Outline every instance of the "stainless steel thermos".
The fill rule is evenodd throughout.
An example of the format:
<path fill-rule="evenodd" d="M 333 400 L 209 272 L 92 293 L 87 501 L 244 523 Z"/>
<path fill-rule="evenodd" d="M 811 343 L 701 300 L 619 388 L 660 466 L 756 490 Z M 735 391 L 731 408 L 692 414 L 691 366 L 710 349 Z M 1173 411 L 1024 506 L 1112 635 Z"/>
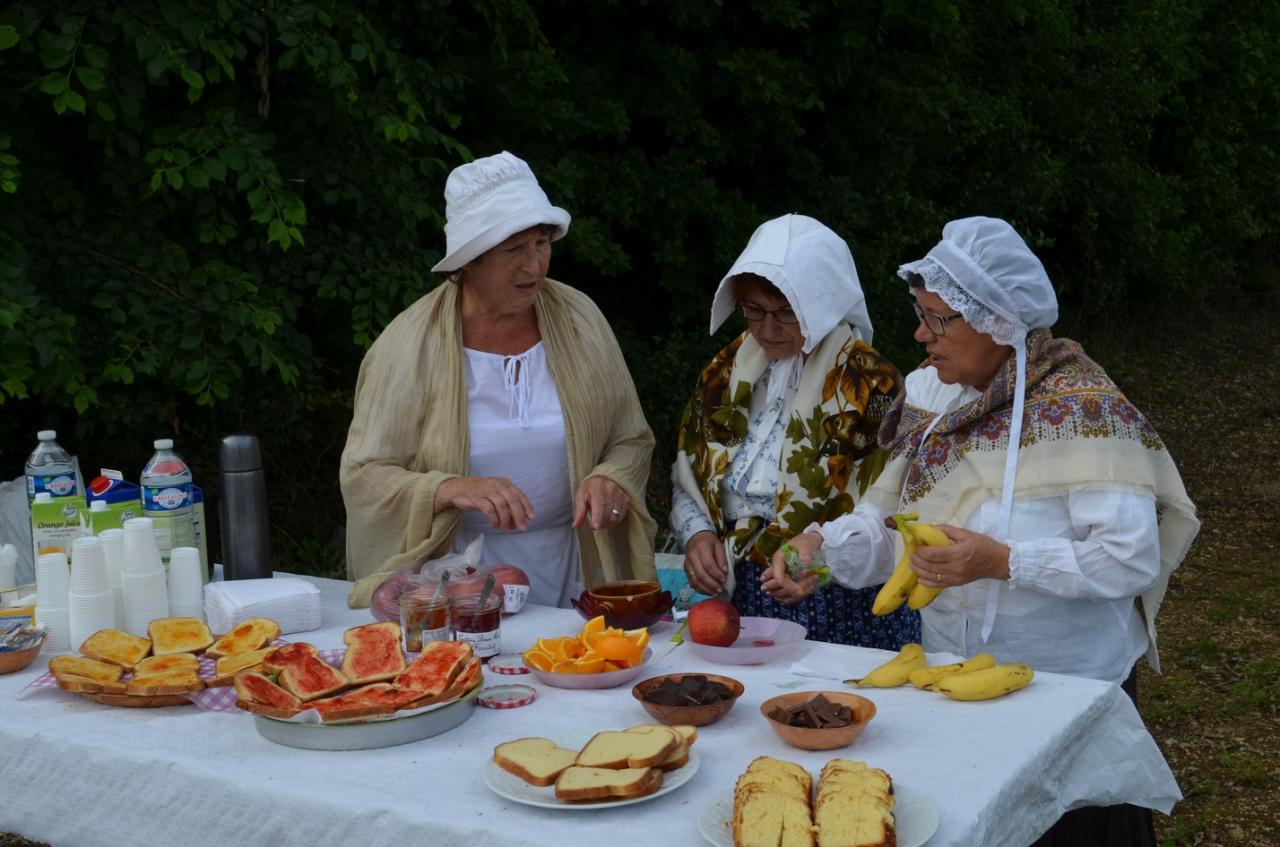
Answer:
<path fill-rule="evenodd" d="M 270 547 L 270 526 L 267 511 L 265 481 L 258 438 L 247 434 L 233 434 L 222 439 L 219 452 L 219 501 L 224 579 L 271 578 L 273 569 Z"/>

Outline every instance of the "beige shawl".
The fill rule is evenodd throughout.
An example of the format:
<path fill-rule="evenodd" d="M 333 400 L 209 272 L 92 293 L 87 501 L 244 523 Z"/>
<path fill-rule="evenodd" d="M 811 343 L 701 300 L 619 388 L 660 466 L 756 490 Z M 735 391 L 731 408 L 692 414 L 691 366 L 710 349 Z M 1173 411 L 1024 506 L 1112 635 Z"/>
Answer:
<path fill-rule="evenodd" d="M 445 282 L 393 319 L 364 357 L 356 387 L 354 414 L 340 466 L 340 484 L 346 508 L 348 576 L 356 581 L 347 597 L 350 607 L 368 606 L 373 590 L 391 572 L 447 552 L 462 514 L 452 507 L 435 513 L 435 494 L 442 481 L 468 473 L 469 440 L 458 284 Z M 644 503 L 654 437 L 646 422 L 621 351 L 604 316 L 585 294 L 548 278 L 535 304 L 539 329 L 564 413 L 570 479 L 575 492 L 583 479 L 594 474 L 612 479 L 632 501 L 624 522 L 614 529 L 594 532 L 587 525 L 578 530 L 582 574 L 588 587 L 616 579 L 655 578 L 653 547 L 655 525 Z"/>

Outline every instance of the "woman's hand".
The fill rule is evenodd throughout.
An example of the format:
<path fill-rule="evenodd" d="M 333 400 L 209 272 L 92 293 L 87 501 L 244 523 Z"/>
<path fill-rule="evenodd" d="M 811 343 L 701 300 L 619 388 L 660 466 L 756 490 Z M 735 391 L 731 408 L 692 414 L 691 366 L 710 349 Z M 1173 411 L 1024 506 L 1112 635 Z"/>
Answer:
<path fill-rule="evenodd" d="M 575 496 L 575 511 L 572 525 L 575 529 L 581 527 L 588 516 L 592 530 L 608 529 L 619 525 L 625 518 L 630 502 L 630 498 L 617 483 L 607 477 L 595 475 L 584 479 Z"/>
<path fill-rule="evenodd" d="M 691 586 L 700 593 L 716 597 L 723 589 L 728 573 L 728 566 L 724 546 L 715 533 L 708 530 L 697 532 L 691 539 L 686 547 L 684 568 Z"/>
<path fill-rule="evenodd" d="M 789 575 L 784 552 L 780 549 L 773 555 L 770 566 L 761 574 L 762 591 L 774 599 L 789 605 L 804 599 L 814 592 L 818 585 L 819 579 L 816 574 L 805 575 L 798 580 L 793 580 Z M 801 563 L 807 564 L 812 561 L 814 553 L 822 546 L 823 538 L 819 533 L 803 533 L 792 538 L 787 542 L 797 553 Z"/>
<path fill-rule="evenodd" d="M 534 516 L 534 511 L 524 492 L 508 479 L 496 477 L 476 477 L 460 476 L 448 479 L 438 486 L 436 496 L 436 512 L 442 511 L 446 508 L 475 509 L 481 512 L 495 528 L 504 531 L 525 530 Z"/>
<path fill-rule="evenodd" d="M 918 547 L 911 557 L 910 564 L 921 583 L 930 588 L 941 588 L 959 586 L 983 578 L 1005 580 L 1009 578 L 1009 547 L 987 535 L 948 525 L 939 525 L 939 529 L 954 543 L 950 547 Z"/>

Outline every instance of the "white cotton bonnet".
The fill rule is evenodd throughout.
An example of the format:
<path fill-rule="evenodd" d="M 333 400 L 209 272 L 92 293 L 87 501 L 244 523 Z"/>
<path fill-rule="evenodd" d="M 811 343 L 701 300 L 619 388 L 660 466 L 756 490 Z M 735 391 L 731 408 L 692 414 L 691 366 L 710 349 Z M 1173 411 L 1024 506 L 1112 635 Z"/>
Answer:
<path fill-rule="evenodd" d="M 566 210 L 552 205 L 526 162 L 506 151 L 456 167 L 447 178 L 444 194 L 446 205 L 446 256 L 431 269 L 435 272 L 453 272 L 513 235 L 540 224 L 556 226 L 551 240 L 558 240 L 567 233 L 571 218 Z"/>
<path fill-rule="evenodd" d="M 873 329 L 853 258 L 847 243 L 829 228 L 814 218 L 797 214 L 790 214 L 768 221 L 759 226 L 718 287 L 712 305 L 710 331 L 713 335 L 738 306 L 730 282 L 735 275 L 750 273 L 767 279 L 782 293 L 797 316 L 804 341 L 802 353 L 810 353 L 834 327 L 843 322 L 850 323 L 859 337 L 871 344 Z"/>
<path fill-rule="evenodd" d="M 969 217 L 945 224 L 940 242 L 921 260 L 901 265 L 897 274 L 905 280 L 912 272 L 924 278 L 925 289 L 937 295 L 975 330 L 990 335 L 997 343 L 1015 348 L 1017 369 L 1016 382 L 996 539 L 1004 542 L 1008 537 L 1025 402 L 1027 357 L 1026 336 L 1031 329 L 1052 327 L 1058 316 L 1056 295 L 1043 265 L 1012 226 L 999 218 Z M 990 590 L 980 635 L 986 642 L 994 625 L 1000 590 Z M 924 439 L 941 418 L 941 413 L 930 425 Z"/>

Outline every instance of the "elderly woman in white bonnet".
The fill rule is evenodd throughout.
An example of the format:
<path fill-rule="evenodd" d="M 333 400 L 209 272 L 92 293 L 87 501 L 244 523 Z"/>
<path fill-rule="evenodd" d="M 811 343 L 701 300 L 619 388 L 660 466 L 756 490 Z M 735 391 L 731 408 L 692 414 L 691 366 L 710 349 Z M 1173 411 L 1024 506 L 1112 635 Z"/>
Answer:
<path fill-rule="evenodd" d="M 736 308 L 745 318 L 748 329 L 712 360 L 697 382 L 679 432 L 679 454 L 673 469 L 672 529 L 686 549 L 685 567 L 691 586 L 706 594 L 728 593 L 742 615 L 783 617 L 803 624 L 812 639 L 895 649 L 918 638 L 918 616 L 906 610 L 880 619 L 870 614 L 876 591 L 832 586 L 799 605 L 787 606 L 760 592 L 760 575 L 779 546 L 814 520 L 829 520 L 850 511 L 878 465 L 865 457 L 877 450 L 876 432 L 900 385 L 900 373 L 871 347 L 872 327 L 849 248 L 832 230 L 810 217 L 790 214 L 761 225 L 719 286 L 712 306 L 711 331 L 715 332 Z"/>
<path fill-rule="evenodd" d="M 967 656 L 989 651 L 1001 662 L 1026 662 L 1036 669 L 1119 683 L 1136 699 L 1136 663 L 1144 654 L 1158 671 L 1155 618 L 1171 572 L 1179 565 L 1199 527 L 1172 458 L 1152 426 L 1078 344 L 1049 332 L 1058 315 L 1056 297 L 1042 264 L 1007 222 L 980 216 L 951 222 L 926 258 L 901 266 L 919 323 L 915 335 L 929 356 L 906 380 L 906 390 L 887 416 L 879 440 L 892 453 L 884 472 L 852 515 L 811 526 L 793 541 L 803 560 L 820 546 L 836 580 L 852 587 L 883 582 L 893 569 L 893 534 L 882 521 L 893 512 L 918 511 L 922 521 L 940 525 L 953 546 L 919 548 L 909 561 L 921 585 L 943 590 L 921 613 L 924 649 Z M 1154 844 L 1150 811 L 1128 805 L 1069 812 L 1040 844 Z M 812 580 L 792 580 L 776 557 L 763 587 L 788 602 L 808 595 Z M 1064 809 L 1078 797 L 1058 797 Z"/>
<path fill-rule="evenodd" d="M 377 339 L 362 363 L 340 477 L 348 518 L 348 571 L 356 582 L 348 599 L 352 606 L 367 605 L 373 590 L 388 574 L 459 549 L 483 534 L 483 564 L 517 564 L 531 579 L 530 602 L 565 607 L 585 586 L 625 578 L 653 578 L 653 524 L 643 500 L 653 441 L 617 342 L 605 318 L 587 296 L 547 277 L 552 243 L 567 234 L 571 216 L 550 203 L 527 164 L 507 151 L 463 165 L 451 172 L 445 187 L 447 255 L 431 270 L 449 275 L 446 281 L 397 316 Z"/>

